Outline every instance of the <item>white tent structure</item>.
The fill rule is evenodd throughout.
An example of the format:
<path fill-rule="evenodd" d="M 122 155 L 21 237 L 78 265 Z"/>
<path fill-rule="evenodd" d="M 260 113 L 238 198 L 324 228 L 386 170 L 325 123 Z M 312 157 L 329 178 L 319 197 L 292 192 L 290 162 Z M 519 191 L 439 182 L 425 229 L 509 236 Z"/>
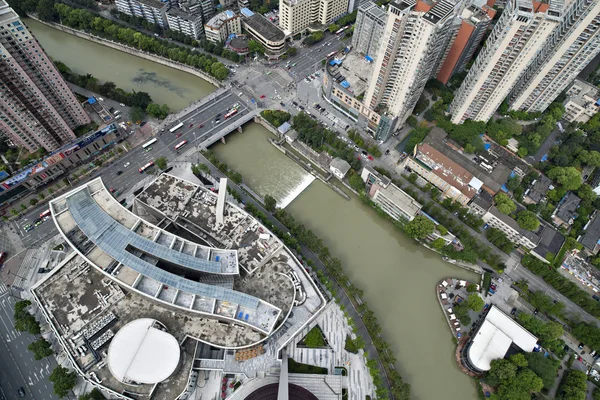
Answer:
<path fill-rule="evenodd" d="M 128 323 L 119 330 L 112 340 L 108 352 L 108 365 L 113 377 L 124 383 L 134 383 L 153 384 L 161 382 L 168 378 L 178 366 L 180 357 L 180 349 L 177 340 L 170 334 L 158 328 L 161 326 L 156 320 L 148 318 L 141 318 Z"/>
<path fill-rule="evenodd" d="M 490 369 L 492 360 L 503 358 L 513 343 L 522 350 L 526 352 L 532 352 L 537 342 L 537 338 L 502 311 L 495 306 L 492 306 L 487 315 L 484 321 L 473 338 L 468 351 L 468 355 L 469 363 L 475 368 L 480 371 L 486 371 Z"/>

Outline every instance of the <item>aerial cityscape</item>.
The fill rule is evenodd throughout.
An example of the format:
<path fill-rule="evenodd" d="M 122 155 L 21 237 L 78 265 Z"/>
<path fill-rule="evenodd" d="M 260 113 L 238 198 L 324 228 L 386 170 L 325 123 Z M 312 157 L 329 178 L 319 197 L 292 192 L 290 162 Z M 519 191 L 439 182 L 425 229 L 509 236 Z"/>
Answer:
<path fill-rule="evenodd" d="M 33 399 L 230 400 L 519 399 L 600 400 L 600 0 L 0 0 L 0 400 Z"/>

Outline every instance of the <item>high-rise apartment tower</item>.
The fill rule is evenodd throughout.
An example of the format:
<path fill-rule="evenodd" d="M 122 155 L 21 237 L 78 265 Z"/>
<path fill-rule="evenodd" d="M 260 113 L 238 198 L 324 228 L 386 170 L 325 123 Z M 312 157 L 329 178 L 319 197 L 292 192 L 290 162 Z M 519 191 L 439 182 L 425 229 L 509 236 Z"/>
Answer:
<path fill-rule="evenodd" d="M 557 98 L 600 51 L 600 0 L 572 0 L 565 5 L 564 11 L 560 8 L 554 11 L 561 19 L 560 25 L 554 31 L 542 49 L 517 83 L 510 96 L 509 103 L 512 109 L 518 109 L 533 112 L 537 111 L 542 112 Z"/>
<path fill-rule="evenodd" d="M 77 137 L 71 129 L 90 122 L 89 116 L 85 112 L 57 69 L 17 14 L 9 7 L 5 0 L 0 0 L 0 130 L 16 144 L 24 147 L 30 151 L 34 151 L 41 147 L 49 152 Z"/>
<path fill-rule="evenodd" d="M 279 0 L 279 25 L 282 30 L 286 30 L 295 34 L 304 31 L 312 24 L 321 25 L 326 25 L 330 23 L 347 12 L 349 0 Z"/>
<path fill-rule="evenodd" d="M 520 77 L 535 58 L 537 53 L 542 50 L 545 42 L 558 24 L 560 18 L 556 10 L 558 6 L 535 2 L 528 0 L 508 0 L 502 14 L 458 91 L 450 107 L 452 123 L 461 123 L 468 119 L 479 121 L 488 121 L 493 114 L 514 87 Z"/>
<path fill-rule="evenodd" d="M 373 110 L 380 112 L 392 121 L 391 128 L 386 129 L 386 137 L 377 137 L 378 140 L 386 140 L 393 131 L 406 121 L 420 97 L 426 83 L 434 74 L 448 41 L 452 20 L 458 11 L 460 3 L 454 4 L 446 0 L 440 0 L 432 6 L 423 1 L 401 0 L 403 1 L 390 3 L 388 11 L 389 15 L 380 45 L 374 68 L 374 72 L 365 95 L 365 105 Z"/>
<path fill-rule="evenodd" d="M 386 24 L 388 15 L 384 8 L 380 7 L 370 0 L 361 4 L 358 9 L 356 22 L 354 27 L 354 31 L 352 39 L 353 50 L 369 56 L 375 58 L 377 55 Z"/>

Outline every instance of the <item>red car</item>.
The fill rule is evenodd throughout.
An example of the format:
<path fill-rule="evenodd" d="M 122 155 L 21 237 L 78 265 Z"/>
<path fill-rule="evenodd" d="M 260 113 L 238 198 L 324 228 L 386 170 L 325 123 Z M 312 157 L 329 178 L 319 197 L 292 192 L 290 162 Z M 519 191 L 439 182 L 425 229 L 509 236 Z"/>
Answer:
<path fill-rule="evenodd" d="M 367 156 L 369 160 L 374 160 L 374 158 L 370 155 Z"/>
<path fill-rule="evenodd" d="M 261 95 L 260 97 L 261 99 L 267 97 L 265 95 Z"/>
<path fill-rule="evenodd" d="M 179 133 L 178 133 L 177 132 L 176 137 L 179 137 L 183 134 Z"/>
<path fill-rule="evenodd" d="M 198 127 L 199 128 L 203 128 L 204 125 L 203 124 L 199 124 Z"/>
<path fill-rule="evenodd" d="M 111 187 L 110 189 L 109 189 L 111 193 L 114 193 L 115 191 L 115 189 Z"/>
<path fill-rule="evenodd" d="M 189 128 L 193 127 L 193 123 L 189 125 Z"/>

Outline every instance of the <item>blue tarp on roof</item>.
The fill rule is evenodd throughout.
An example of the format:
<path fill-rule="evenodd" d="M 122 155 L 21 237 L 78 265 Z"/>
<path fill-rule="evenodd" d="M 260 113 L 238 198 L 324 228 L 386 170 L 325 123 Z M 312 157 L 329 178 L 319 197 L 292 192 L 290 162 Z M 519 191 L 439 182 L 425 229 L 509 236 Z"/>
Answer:
<path fill-rule="evenodd" d="M 365 59 L 369 62 L 371 62 L 375 60 L 371 57 L 367 55 L 365 55 Z"/>
<path fill-rule="evenodd" d="M 547 161 L 548 157 L 548 154 L 544 154 L 541 159 L 540 161 L 543 162 Z"/>
<path fill-rule="evenodd" d="M 485 145 L 484 143 L 484 148 L 487 152 L 491 147 L 491 144 L 487 143 Z"/>
<path fill-rule="evenodd" d="M 334 65 L 341 65 L 342 63 L 342 61 L 338 59 L 333 59 L 328 63 L 333 66 Z"/>
<path fill-rule="evenodd" d="M 596 105 L 600 106 L 600 99 L 598 99 L 596 103 Z"/>
<path fill-rule="evenodd" d="M 346 88 L 350 87 L 350 83 L 345 80 L 341 82 L 341 85 L 342 87 L 348 89 Z"/>
<path fill-rule="evenodd" d="M 240 11 L 240 13 L 246 17 L 250 17 L 254 15 L 254 14 L 250 9 L 246 8 L 241 8 Z"/>
<path fill-rule="evenodd" d="M 511 173 L 509 177 L 510 178 L 512 178 L 516 176 L 515 172 L 513 171 L 511 171 Z"/>
<path fill-rule="evenodd" d="M 90 104 L 94 104 L 98 101 L 93 97 L 90 97 L 89 99 L 88 97 L 88 103 Z"/>
<path fill-rule="evenodd" d="M 503 191 L 508 193 L 508 189 L 506 185 L 507 184 L 503 184 L 501 187 L 501 191 L 502 189 Z"/>

